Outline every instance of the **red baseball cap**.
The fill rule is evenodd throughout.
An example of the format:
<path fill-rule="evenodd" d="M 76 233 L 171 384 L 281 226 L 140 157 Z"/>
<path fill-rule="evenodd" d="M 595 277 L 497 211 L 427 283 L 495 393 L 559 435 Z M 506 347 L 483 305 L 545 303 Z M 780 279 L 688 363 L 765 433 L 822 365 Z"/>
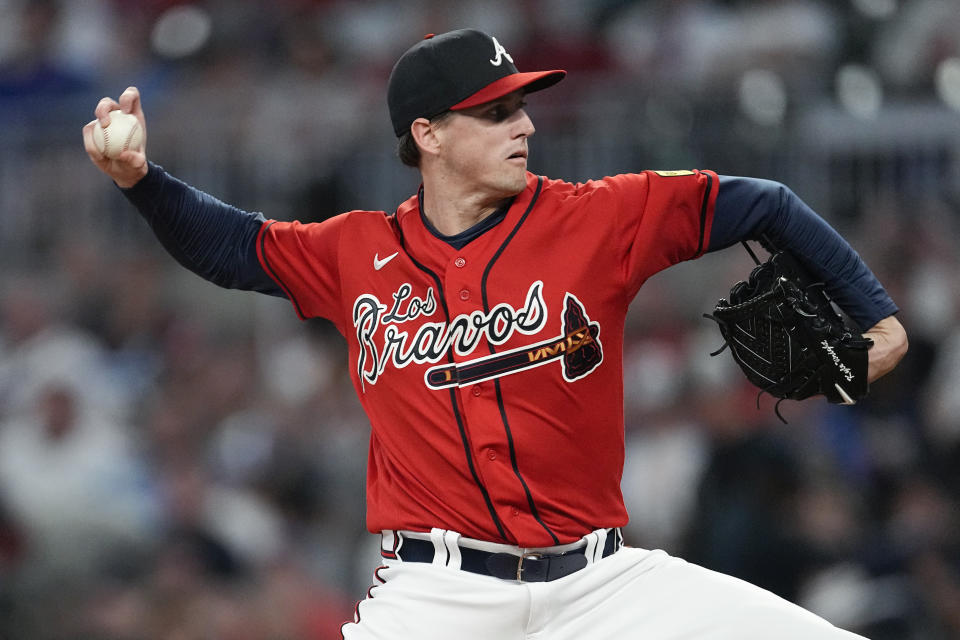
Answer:
<path fill-rule="evenodd" d="M 448 110 L 458 110 L 485 103 L 522 88 L 528 93 L 547 88 L 562 80 L 567 72 L 563 70 L 518 72 L 511 56 L 496 38 L 477 30 L 463 29 L 436 35 L 431 34 L 405 52 L 395 64 L 389 79 L 387 97 L 390 114 L 395 134 L 399 137 L 408 131 L 414 120 L 421 117 L 430 118 Z"/>

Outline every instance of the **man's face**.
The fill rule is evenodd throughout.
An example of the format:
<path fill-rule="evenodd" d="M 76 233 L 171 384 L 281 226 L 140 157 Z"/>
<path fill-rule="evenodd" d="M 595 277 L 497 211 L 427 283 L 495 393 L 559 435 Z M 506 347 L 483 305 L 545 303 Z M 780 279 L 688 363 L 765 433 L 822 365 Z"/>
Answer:
<path fill-rule="evenodd" d="M 523 91 L 517 91 L 496 100 L 462 110 L 455 111 L 442 122 L 437 132 L 442 144 L 441 156 L 442 165 L 448 178 L 463 181 L 464 186 L 483 192 L 494 198 L 506 198 L 517 194 L 525 188 L 528 150 L 527 139 L 536 131 L 524 108 Z"/>

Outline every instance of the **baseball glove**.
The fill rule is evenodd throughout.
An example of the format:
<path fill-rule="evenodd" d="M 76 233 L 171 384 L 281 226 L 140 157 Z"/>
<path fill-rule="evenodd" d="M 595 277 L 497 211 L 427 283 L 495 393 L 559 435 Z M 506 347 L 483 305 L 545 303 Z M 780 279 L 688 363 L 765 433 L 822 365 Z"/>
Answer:
<path fill-rule="evenodd" d="M 849 326 L 835 309 L 821 283 L 815 281 L 807 270 L 788 252 L 773 250 L 769 259 L 761 264 L 747 243 L 742 243 L 757 264 L 746 281 L 740 281 L 731 288 L 728 299 L 720 299 L 712 313 L 704 316 L 717 322 L 726 344 L 710 355 L 716 356 L 729 346 L 734 359 L 751 383 L 760 388 L 760 395 L 765 392 L 780 399 L 802 400 L 822 393 L 830 403 L 853 404 L 867 395 L 869 389 L 867 380 L 868 350 L 874 342 Z M 778 402 L 775 411 L 782 421 Z"/>

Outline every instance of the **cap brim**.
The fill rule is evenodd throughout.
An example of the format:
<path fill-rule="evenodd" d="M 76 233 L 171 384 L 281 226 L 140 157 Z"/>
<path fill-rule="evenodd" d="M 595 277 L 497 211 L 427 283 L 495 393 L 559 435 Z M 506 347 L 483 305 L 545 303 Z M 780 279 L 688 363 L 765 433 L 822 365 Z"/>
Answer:
<path fill-rule="evenodd" d="M 449 108 L 453 110 L 459 110 L 486 103 L 523 88 L 529 93 L 545 89 L 557 83 L 566 76 L 566 70 L 552 70 L 548 71 L 514 73 L 499 79 L 460 102 Z"/>

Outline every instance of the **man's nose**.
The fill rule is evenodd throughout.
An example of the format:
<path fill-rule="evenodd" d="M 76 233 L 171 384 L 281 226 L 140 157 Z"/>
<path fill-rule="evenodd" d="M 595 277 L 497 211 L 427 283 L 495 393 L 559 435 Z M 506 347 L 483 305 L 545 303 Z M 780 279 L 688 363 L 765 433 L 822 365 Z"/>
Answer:
<path fill-rule="evenodd" d="M 517 112 L 520 117 L 518 124 L 518 135 L 525 137 L 531 137 L 535 132 L 535 128 L 530 117 L 525 110 L 521 109 Z"/>

